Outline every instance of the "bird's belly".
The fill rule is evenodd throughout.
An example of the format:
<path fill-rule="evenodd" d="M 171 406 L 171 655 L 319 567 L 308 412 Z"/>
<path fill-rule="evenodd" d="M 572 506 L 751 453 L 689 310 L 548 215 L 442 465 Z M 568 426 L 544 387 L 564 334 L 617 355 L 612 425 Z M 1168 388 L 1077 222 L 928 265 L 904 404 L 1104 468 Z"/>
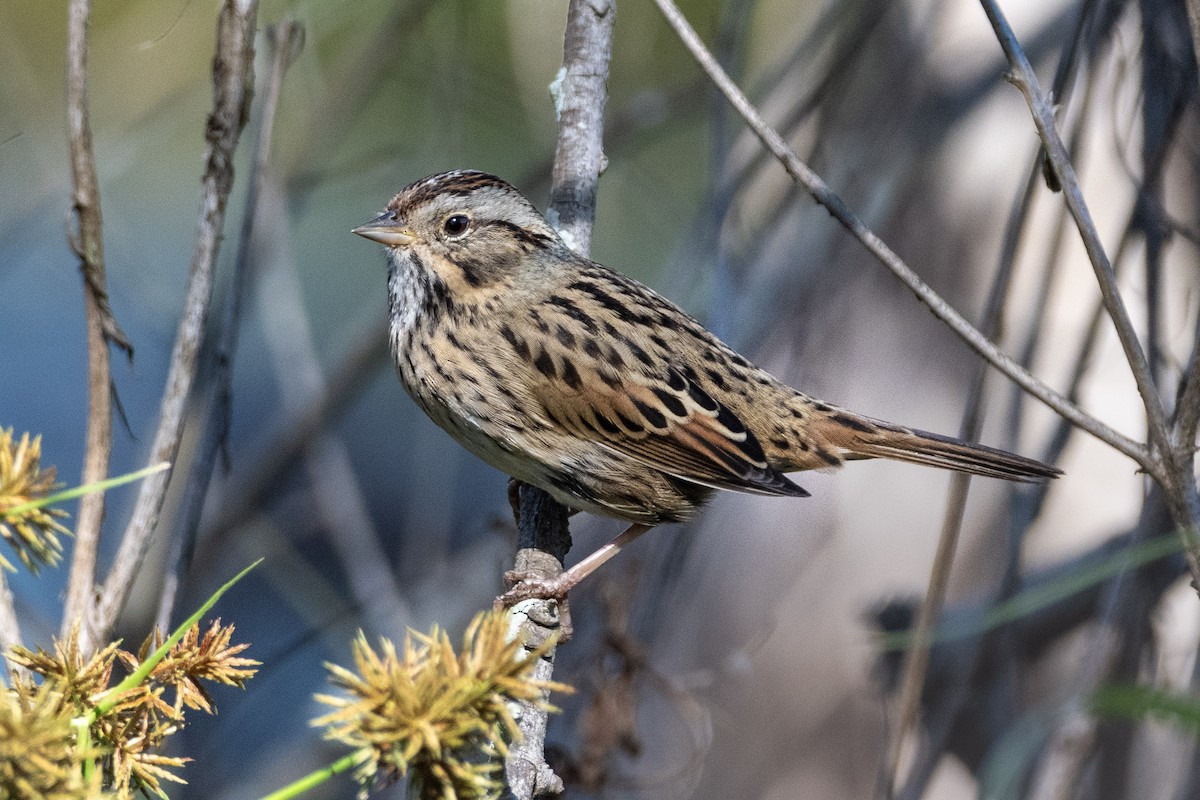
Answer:
<path fill-rule="evenodd" d="M 653 468 L 617 452 L 599 442 L 582 440 L 546 430 L 531 431 L 506 423 L 487 408 L 478 408 L 469 398 L 447 399 L 430 394 L 420 381 L 403 381 L 407 390 L 428 417 L 474 455 L 495 468 L 523 482 L 542 488 L 563 504 L 579 510 L 633 522 L 655 525 L 685 520 L 693 514 L 712 491 L 694 484 L 681 491 L 681 483 Z"/>

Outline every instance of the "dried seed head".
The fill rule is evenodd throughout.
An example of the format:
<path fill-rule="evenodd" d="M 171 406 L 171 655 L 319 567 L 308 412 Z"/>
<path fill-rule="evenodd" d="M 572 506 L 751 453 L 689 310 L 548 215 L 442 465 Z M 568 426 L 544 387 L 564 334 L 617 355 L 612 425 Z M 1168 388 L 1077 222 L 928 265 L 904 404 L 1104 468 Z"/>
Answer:
<path fill-rule="evenodd" d="M 456 655 L 446 633 L 435 628 L 428 636 L 409 630 L 400 653 L 391 641 L 382 638 L 377 652 L 361 632 L 353 643 L 354 671 L 330 664 L 331 682 L 349 696 L 318 695 L 316 699 L 336 709 L 312 723 L 326 727 L 326 737 L 364 751 L 363 760 L 356 774 L 364 787 L 410 775 L 420 798 L 494 798 L 502 787 L 497 759 L 483 756 L 504 754 L 518 730 L 508 707 L 511 701 L 533 702 L 553 710 L 545 697 L 550 690 L 571 691 L 565 684 L 535 680 L 529 674 L 544 648 L 527 653 L 519 642 L 508 639 L 508 624 L 504 613 L 488 612 L 477 615 L 465 632 L 461 652 Z"/>
<path fill-rule="evenodd" d="M 71 724 L 72 709 L 51 684 L 43 684 L 39 687 L 19 684 L 11 689 L 0 689 L 0 797 L 16 800 L 79 800 L 95 795 L 84 791 L 80 767 L 80 758 Z"/>
<path fill-rule="evenodd" d="M 70 535 L 70 531 L 55 520 L 66 516 L 66 512 L 42 507 L 20 508 L 32 502 L 43 499 L 57 487 L 54 467 L 42 469 L 39 464 L 41 436 L 31 438 L 27 432 L 15 443 L 11 429 L 0 429 L 0 537 L 7 541 L 21 561 L 32 572 L 37 573 L 41 566 L 55 566 L 62 557 L 62 545 L 58 534 Z M 10 561 L 0 555 L 0 566 L 11 571 L 15 569 Z"/>

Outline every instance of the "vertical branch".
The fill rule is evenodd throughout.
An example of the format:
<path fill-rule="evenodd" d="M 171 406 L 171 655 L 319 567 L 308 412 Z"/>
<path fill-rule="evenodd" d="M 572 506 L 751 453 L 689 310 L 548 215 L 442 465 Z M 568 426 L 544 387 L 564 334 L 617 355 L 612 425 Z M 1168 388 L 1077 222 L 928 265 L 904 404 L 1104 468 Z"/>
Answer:
<path fill-rule="evenodd" d="M 260 122 L 255 142 L 237 251 L 220 329 L 219 339 L 212 358 L 212 374 L 201 412 L 200 441 L 190 468 L 179 516 L 179 534 L 172 544 L 172 551 L 159 608 L 158 625 L 162 630 L 169 630 L 176 595 L 180 582 L 185 578 L 193 556 L 201 514 L 219 450 L 224 444 L 232 416 L 231 380 L 240 329 L 242 303 L 250 284 L 250 256 L 261 191 L 270 157 L 273 128 L 285 73 L 303 48 L 304 28 L 299 23 L 283 22 L 266 29 L 265 36 L 268 46 L 268 71 L 261 103 Z"/>
<path fill-rule="evenodd" d="M 192 261 L 183 312 L 177 334 L 160 412 L 159 423 L 150 454 L 151 463 L 175 460 L 181 439 L 185 409 L 195 375 L 197 358 L 211 300 L 214 267 L 220 244 L 227 200 L 234 178 L 233 158 L 240 135 L 247 119 L 253 91 L 253 63 L 257 0 L 225 0 L 218 15 L 216 50 L 213 65 L 214 103 L 206 124 L 207 150 L 197 242 Z M 142 483 L 131 520 L 124 533 L 114 564 L 97 602 L 94 615 L 85 620 L 80 647 L 89 650 L 108 637 L 129 596 L 135 578 L 144 560 L 166 493 L 171 470 L 152 476 Z"/>
<path fill-rule="evenodd" d="M 604 170 L 603 129 L 607 76 L 611 57 L 615 0 L 570 0 L 564 43 L 564 62 L 554 86 L 559 127 L 548 218 L 575 251 L 585 256 L 589 250 L 599 175 Z M 539 489 L 523 485 L 520 492 L 520 548 L 516 562 L 518 571 L 536 570 L 551 576 L 561 571 L 561 561 L 570 545 L 566 510 Z M 518 721 L 523 740 L 511 747 L 505 770 L 512 795 L 520 800 L 561 791 L 562 783 L 546 765 L 543 751 L 547 713 L 529 705 L 521 706 Z M 558 627 L 558 617 L 552 601 L 535 600 L 516 605 L 513 618 L 525 617 L 518 635 L 527 646 L 535 647 Z M 553 650 L 540 659 L 532 677 L 547 681 L 553 673 Z"/>
<path fill-rule="evenodd" d="M 598 178 L 607 165 L 603 150 L 603 125 L 615 6 L 613 0 L 571 1 L 564 45 L 564 64 L 555 85 L 556 112 L 559 124 L 548 217 L 575 252 L 587 256 L 594 222 Z"/>
<path fill-rule="evenodd" d="M 73 185 L 72 202 L 77 228 L 69 234 L 70 245 L 79 259 L 83 278 L 88 357 L 88 418 L 82 483 L 98 482 L 107 476 L 112 440 L 112 404 L 109 342 L 116 344 L 132 357 L 131 345 L 115 321 L 108 303 L 103 249 L 101 207 L 87 103 L 87 31 L 90 9 L 88 0 L 72 0 L 69 7 L 67 49 L 67 122 Z M 94 593 L 95 567 L 99 536 L 105 510 L 104 493 L 96 492 L 84 496 L 80 502 L 75 534 L 75 543 L 64 608 L 64 630 L 82 616 Z"/>

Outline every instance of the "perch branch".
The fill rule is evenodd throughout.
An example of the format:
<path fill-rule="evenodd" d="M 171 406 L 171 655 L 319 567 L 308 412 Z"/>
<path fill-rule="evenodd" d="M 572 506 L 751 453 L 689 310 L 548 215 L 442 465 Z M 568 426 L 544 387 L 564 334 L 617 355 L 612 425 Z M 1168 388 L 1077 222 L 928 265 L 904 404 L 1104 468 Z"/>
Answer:
<path fill-rule="evenodd" d="M 559 123 L 548 218 L 575 251 L 587 255 L 594 221 L 598 178 L 604 169 L 603 139 L 606 90 L 616 9 L 614 0 L 571 0 L 564 40 L 564 61 L 556 85 L 556 110 Z M 561 561 L 570 545 L 566 510 L 539 489 L 526 486 L 521 489 L 519 529 L 522 540 L 516 561 L 517 570 L 534 568 L 550 577 L 562 570 Z M 511 749 L 506 762 L 506 774 L 512 796 L 521 800 L 561 790 L 561 782 L 547 766 L 544 754 L 546 712 L 528 704 L 521 706 L 518 721 L 523 740 Z M 513 609 L 514 619 L 521 619 L 519 637 L 527 646 L 535 647 L 559 626 L 558 610 L 553 602 L 540 600 L 521 603 Z M 554 654 L 550 651 L 535 667 L 534 678 L 548 680 L 552 675 Z"/>

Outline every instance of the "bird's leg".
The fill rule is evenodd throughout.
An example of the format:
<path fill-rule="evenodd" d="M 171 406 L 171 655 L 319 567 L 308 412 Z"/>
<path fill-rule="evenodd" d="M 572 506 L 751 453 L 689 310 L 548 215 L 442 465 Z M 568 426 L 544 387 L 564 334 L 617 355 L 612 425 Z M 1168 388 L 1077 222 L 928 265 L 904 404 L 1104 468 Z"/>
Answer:
<path fill-rule="evenodd" d="M 555 578 L 544 578 L 517 571 L 509 571 L 504 576 L 510 586 L 509 590 L 496 599 L 497 607 L 509 607 L 522 600 L 534 598 L 564 600 L 568 592 L 598 568 L 617 554 L 623 548 L 653 527 L 635 522 L 616 537 Z"/>

